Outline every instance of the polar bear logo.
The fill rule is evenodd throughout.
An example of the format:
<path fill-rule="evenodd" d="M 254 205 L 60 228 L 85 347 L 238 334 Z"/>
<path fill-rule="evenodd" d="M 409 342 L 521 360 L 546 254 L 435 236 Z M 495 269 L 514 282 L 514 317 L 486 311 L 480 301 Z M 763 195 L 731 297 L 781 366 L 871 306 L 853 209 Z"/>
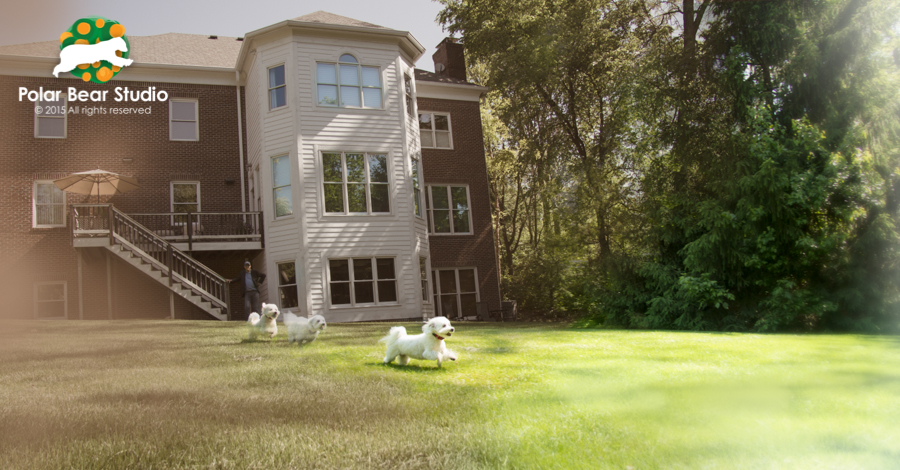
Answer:
<path fill-rule="evenodd" d="M 116 51 L 128 52 L 126 42 L 120 37 L 114 37 L 108 40 L 93 44 L 74 44 L 67 46 L 60 51 L 60 64 L 55 67 L 53 71 L 53 75 L 58 78 L 58 73 L 71 71 L 81 64 L 88 64 L 100 61 L 107 61 L 115 66 L 122 67 L 131 65 L 133 60 L 116 56 Z"/>

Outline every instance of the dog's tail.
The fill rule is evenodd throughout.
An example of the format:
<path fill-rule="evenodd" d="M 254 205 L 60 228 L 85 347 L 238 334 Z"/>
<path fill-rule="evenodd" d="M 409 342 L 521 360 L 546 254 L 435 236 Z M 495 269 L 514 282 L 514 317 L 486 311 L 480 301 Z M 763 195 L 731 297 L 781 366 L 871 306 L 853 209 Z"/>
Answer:
<path fill-rule="evenodd" d="M 293 323 L 299 321 L 299 317 L 291 312 L 287 310 L 284 314 L 283 319 L 283 323 L 286 324 Z"/>
<path fill-rule="evenodd" d="M 252 312 L 249 316 L 247 322 L 251 325 L 255 325 L 259 323 L 260 319 L 260 315 L 256 312 Z"/>
<path fill-rule="evenodd" d="M 383 342 L 389 344 L 396 342 L 400 338 L 401 338 L 407 335 L 405 327 L 401 326 L 397 326 L 391 328 L 388 335 L 380 339 L 379 342 Z"/>

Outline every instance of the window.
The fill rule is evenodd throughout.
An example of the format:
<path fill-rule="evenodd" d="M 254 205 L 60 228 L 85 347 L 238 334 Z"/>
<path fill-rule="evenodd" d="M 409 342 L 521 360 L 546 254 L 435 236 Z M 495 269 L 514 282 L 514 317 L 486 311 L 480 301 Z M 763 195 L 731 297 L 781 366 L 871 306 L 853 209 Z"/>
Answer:
<path fill-rule="evenodd" d="M 66 224 L 66 193 L 58 188 L 51 180 L 39 180 L 34 182 L 33 193 L 33 228 L 64 227 Z"/>
<path fill-rule="evenodd" d="M 448 149 L 452 148 L 452 143 L 450 127 L 450 118 L 449 114 L 428 113 L 419 113 L 420 140 L 422 148 L 435 148 Z"/>
<path fill-rule="evenodd" d="M 420 256 L 419 260 L 420 274 L 422 293 L 422 300 L 427 303 L 428 301 L 428 284 L 427 279 L 426 258 Z"/>
<path fill-rule="evenodd" d="M 413 97 L 412 80 L 410 76 L 406 75 L 404 77 L 404 85 L 406 100 L 406 104 L 407 116 L 414 116 L 414 104 Z"/>
<path fill-rule="evenodd" d="M 340 305 L 373 305 L 389 303 L 396 303 L 398 298 L 396 277 L 393 258 L 354 258 L 350 259 L 329 259 L 329 272 L 331 305 L 335 306 Z"/>
<path fill-rule="evenodd" d="M 67 117 L 66 110 L 67 98 L 60 92 L 60 100 L 56 101 L 48 101 L 40 100 L 35 103 L 35 137 L 40 138 L 66 138 L 67 134 Z"/>
<path fill-rule="evenodd" d="M 412 166 L 412 172 L 413 200 L 414 214 L 418 217 L 422 217 L 421 204 L 421 189 L 419 177 L 420 173 L 420 161 L 414 157 L 411 162 Z"/>
<path fill-rule="evenodd" d="M 290 160 L 288 155 L 284 155 L 272 158 L 273 184 L 273 197 L 275 214 L 275 218 L 292 215 L 292 202 L 291 185 Z"/>
<path fill-rule="evenodd" d="M 286 106 L 286 96 L 285 73 L 284 65 L 280 65 L 268 69 L 268 79 L 269 101 L 270 110 Z"/>
<path fill-rule="evenodd" d="M 280 304 L 280 309 L 289 309 L 299 307 L 299 300 L 297 288 L 295 266 L 295 262 L 277 263 L 278 271 L 278 285 Z"/>
<path fill-rule="evenodd" d="M 429 232 L 433 234 L 456 234 L 471 233 L 471 221 L 469 205 L 468 188 L 464 186 L 429 186 L 429 193 L 426 199 L 426 208 L 428 215 Z"/>
<path fill-rule="evenodd" d="M 434 281 L 434 298 L 436 314 L 451 318 L 477 316 L 476 305 L 478 301 L 477 276 L 474 268 L 461 268 L 459 269 L 444 269 L 432 271 L 432 277 Z"/>
<path fill-rule="evenodd" d="M 54 281 L 52 282 L 40 282 L 34 284 L 34 307 L 35 317 L 39 319 L 62 318 L 66 318 L 67 314 L 67 286 L 66 281 Z"/>
<path fill-rule="evenodd" d="M 200 182 L 171 182 L 171 212 L 178 213 L 196 213 L 200 212 Z M 173 217 L 173 225 L 180 225 L 185 224 L 187 220 L 187 216 L 181 216 L 177 215 Z M 195 216 L 193 222 L 198 224 L 199 220 L 199 216 Z"/>
<path fill-rule="evenodd" d="M 177 141 L 199 141 L 198 107 L 198 101 L 189 99 L 170 99 L 170 140 Z"/>
<path fill-rule="evenodd" d="M 354 56 L 347 54 L 343 54 L 337 63 L 317 63 L 317 82 L 318 104 L 322 106 L 373 108 L 382 108 L 382 94 L 381 73 L 379 67 L 361 66 Z"/>
<path fill-rule="evenodd" d="M 325 214 L 365 214 L 390 213 L 389 188 L 386 154 L 323 152 L 323 173 Z"/>

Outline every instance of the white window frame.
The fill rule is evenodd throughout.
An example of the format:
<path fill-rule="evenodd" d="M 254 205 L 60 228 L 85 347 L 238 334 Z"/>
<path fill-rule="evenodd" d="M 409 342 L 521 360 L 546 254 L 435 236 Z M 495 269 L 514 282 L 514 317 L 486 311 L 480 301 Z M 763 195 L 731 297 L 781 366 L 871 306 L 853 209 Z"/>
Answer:
<path fill-rule="evenodd" d="M 420 143 L 422 148 L 445 150 L 454 150 L 453 139 L 452 122 L 450 112 L 443 112 L 423 111 L 419 110 L 416 116 L 418 126 L 420 121 L 420 115 L 427 114 L 431 116 L 431 123 L 432 129 L 430 130 L 432 139 L 432 144 L 434 145 L 428 146 L 424 145 L 424 141 L 421 137 L 423 130 L 419 127 L 420 136 Z M 447 117 L 448 131 L 437 131 L 435 123 L 435 116 L 443 116 Z M 449 147 L 438 147 L 436 136 L 438 132 L 448 132 Z"/>
<path fill-rule="evenodd" d="M 286 86 L 287 80 L 287 69 L 285 63 L 281 63 L 266 68 L 267 92 L 268 99 L 269 105 L 269 111 L 277 110 L 288 107 L 288 99 Z M 278 67 L 283 67 L 285 71 L 284 77 L 285 83 L 272 87 L 271 83 L 269 83 L 269 74 L 271 70 Z M 285 88 L 285 104 L 281 106 L 273 107 L 272 98 L 272 90 L 273 90 L 278 88 Z"/>
<path fill-rule="evenodd" d="M 291 170 L 292 164 L 289 152 L 288 154 L 275 155 L 270 157 L 271 176 L 272 186 L 273 219 L 278 220 L 293 217 L 295 212 L 293 209 L 293 171 Z M 284 158 L 288 158 L 289 163 L 288 168 L 289 183 L 286 185 L 275 187 L 275 169 L 276 167 L 274 161 L 277 158 Z M 288 188 L 291 195 L 291 213 L 279 216 L 277 213 L 276 197 L 275 195 L 277 190 L 283 188 Z"/>
<path fill-rule="evenodd" d="M 170 98 L 169 103 L 169 140 L 173 141 L 194 142 L 199 141 L 199 100 L 195 98 Z M 173 102 L 188 102 L 194 104 L 195 118 L 194 122 L 195 124 L 195 139 L 176 139 L 173 135 L 173 122 L 193 122 L 189 120 L 175 120 L 173 114 Z"/>
<path fill-rule="evenodd" d="M 279 308 L 283 311 L 299 311 L 301 308 L 300 301 L 301 299 L 298 287 L 297 278 L 297 263 L 293 260 L 284 260 L 286 261 L 276 262 L 276 276 L 278 277 L 278 281 L 276 287 Z M 294 290 L 297 295 L 297 306 L 291 307 L 283 307 L 281 299 L 281 289 L 293 286 Z M 280 265 L 293 264 L 295 273 L 294 284 L 282 284 Z"/>
<path fill-rule="evenodd" d="M 431 303 L 428 286 L 428 266 L 427 257 L 423 256 L 419 256 L 419 263 L 420 277 L 422 292 L 422 301 L 427 304 Z"/>
<path fill-rule="evenodd" d="M 329 308 L 333 309 L 380 306 L 393 306 L 400 305 L 400 288 L 399 283 L 400 279 L 397 264 L 397 256 L 379 256 L 342 256 L 326 259 L 327 299 Z M 353 259 L 370 259 L 373 269 L 373 294 L 374 302 L 360 303 L 356 302 L 355 282 L 353 263 Z M 332 284 L 336 283 L 348 283 L 350 288 L 350 304 L 332 304 Z M 345 281 L 332 281 L 331 266 L 331 261 L 348 261 L 349 280 Z M 396 301 L 379 301 L 378 281 L 394 281 Z M 394 267 L 394 278 L 384 279 L 379 278 L 377 263 L 377 259 L 392 259 Z M 370 280 L 362 280 L 359 282 L 367 282 Z"/>
<path fill-rule="evenodd" d="M 472 201 L 469 186 L 462 184 L 443 184 L 437 183 L 435 184 L 426 186 L 426 198 L 427 228 L 428 234 L 433 236 L 472 235 L 474 234 L 472 211 Z M 434 186 L 447 187 L 449 205 L 451 232 L 434 232 L 434 226 L 433 213 L 435 209 L 433 201 L 432 192 Z M 466 194 L 468 206 L 468 214 L 469 232 L 457 232 L 454 227 L 452 202 L 451 197 L 451 187 L 464 187 L 466 190 Z"/>
<path fill-rule="evenodd" d="M 64 319 L 68 318 L 68 300 L 67 281 L 43 281 L 33 283 L 33 318 L 38 319 L 47 320 Z M 41 301 L 38 298 L 39 286 L 46 285 L 55 285 L 58 284 L 63 284 L 63 315 L 55 317 L 41 317 L 37 314 L 39 313 L 38 305 Z M 44 302 L 59 302 L 55 300 L 53 301 L 43 301 Z"/>
<path fill-rule="evenodd" d="M 392 190 L 391 175 L 391 156 L 390 152 L 333 151 L 332 151 L 319 151 L 321 169 L 320 174 L 320 188 L 322 199 L 322 215 L 327 216 L 387 216 L 393 214 L 393 206 L 391 194 Z M 349 204 L 348 184 L 361 184 L 359 183 L 348 183 L 347 178 L 346 154 L 362 154 L 365 165 L 365 180 L 364 184 L 366 193 L 366 212 L 349 212 Z M 343 208 L 343 212 L 328 212 L 325 206 L 325 185 L 338 183 L 334 182 L 325 182 L 325 175 L 324 158 L 325 154 L 341 154 L 341 165 Z M 372 207 L 371 184 L 386 185 L 388 189 L 388 212 L 373 212 Z M 372 182 L 370 166 L 368 157 L 377 155 L 384 156 L 386 166 L 387 182 Z"/>
<path fill-rule="evenodd" d="M 456 318 L 447 316 L 442 310 L 440 299 L 442 295 L 452 295 L 450 294 L 443 294 L 440 290 L 440 280 L 441 272 L 453 272 L 457 290 L 456 295 L 457 301 L 457 305 L 461 310 L 461 295 L 466 294 L 472 294 L 472 292 L 461 292 L 459 273 L 460 270 L 472 270 L 474 274 L 475 287 L 476 307 L 478 302 L 480 302 L 480 291 L 478 271 L 477 267 L 467 267 L 452 267 L 432 268 L 433 298 L 435 315 L 444 316 L 451 319 Z"/>
<path fill-rule="evenodd" d="M 68 214 L 67 209 L 67 192 L 60 190 L 63 194 L 63 200 L 62 204 L 63 208 L 63 212 L 62 223 L 58 224 L 38 224 L 37 217 L 37 188 L 39 184 L 50 185 L 56 187 L 52 180 L 35 180 L 33 184 L 32 199 L 32 228 L 53 228 L 66 227 L 67 225 Z M 57 205 L 53 203 L 49 203 L 47 204 L 40 204 L 43 205 Z"/>
<path fill-rule="evenodd" d="M 422 177 L 423 173 L 421 163 L 421 159 L 416 154 L 411 157 L 411 182 L 413 202 L 413 212 L 416 217 L 423 219 L 424 217 L 424 201 L 422 198 L 423 190 Z"/>
<path fill-rule="evenodd" d="M 35 101 L 33 110 L 34 114 L 34 138 L 51 139 L 67 139 L 67 119 L 68 113 L 67 100 L 67 96 L 60 93 L 60 97 L 62 102 L 61 106 L 63 107 L 65 111 L 62 116 L 54 116 L 43 114 L 43 108 L 41 113 L 38 113 L 36 109 L 39 106 L 45 107 L 44 103 L 48 102 L 40 100 Z M 43 136 L 39 135 L 39 119 L 64 119 L 63 131 L 64 131 L 62 136 Z M 57 106 L 56 103 L 50 106 Z"/>
<path fill-rule="evenodd" d="M 327 61 L 316 61 L 315 76 L 316 90 L 315 97 L 317 107 L 334 108 L 367 109 L 381 110 L 385 109 L 385 83 L 383 73 L 381 66 L 365 65 L 359 60 L 355 54 L 347 53 L 342 53 L 337 61 L 333 62 Z M 319 96 L 318 85 L 331 86 L 335 86 L 337 91 L 336 95 L 337 105 L 322 104 Z M 342 85 L 340 75 L 341 65 L 348 66 L 355 66 L 357 70 L 357 75 L 358 85 Z M 341 87 L 353 87 L 358 89 L 360 102 L 360 106 L 344 105 L 341 95 Z M 318 65 L 334 65 L 335 75 L 335 84 L 320 83 L 318 77 Z M 377 87 L 363 85 L 362 68 L 370 68 L 377 69 L 379 80 L 379 86 Z M 379 89 L 381 98 L 379 107 L 370 106 L 366 106 L 363 89 Z M 352 56 L 356 62 L 344 62 L 340 59 L 347 55 Z"/>
<path fill-rule="evenodd" d="M 406 109 L 408 117 L 417 117 L 415 96 L 414 83 L 413 78 L 408 74 L 404 74 L 404 92 L 406 99 Z"/>
<path fill-rule="evenodd" d="M 170 212 L 175 213 L 175 204 L 191 204 L 189 203 L 176 203 L 174 200 L 174 185 L 178 184 L 185 185 L 195 185 L 197 198 L 196 200 L 197 210 L 193 214 L 197 214 L 193 222 L 196 227 L 199 222 L 199 214 L 201 211 L 201 186 L 199 181 L 170 181 Z M 172 218 L 172 226 L 178 226 L 185 225 L 185 223 L 176 221 L 177 216 L 173 215 Z"/>

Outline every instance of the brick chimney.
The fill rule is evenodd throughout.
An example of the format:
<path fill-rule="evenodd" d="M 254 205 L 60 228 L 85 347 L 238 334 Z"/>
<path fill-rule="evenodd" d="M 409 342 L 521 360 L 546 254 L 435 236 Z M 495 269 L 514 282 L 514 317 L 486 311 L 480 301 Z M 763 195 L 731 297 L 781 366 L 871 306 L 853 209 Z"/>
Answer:
<path fill-rule="evenodd" d="M 467 79 L 465 58 L 463 45 L 459 43 L 457 38 L 447 37 L 437 46 L 437 50 L 433 55 L 434 65 L 436 74 L 440 76 L 446 76 L 466 81 Z"/>

